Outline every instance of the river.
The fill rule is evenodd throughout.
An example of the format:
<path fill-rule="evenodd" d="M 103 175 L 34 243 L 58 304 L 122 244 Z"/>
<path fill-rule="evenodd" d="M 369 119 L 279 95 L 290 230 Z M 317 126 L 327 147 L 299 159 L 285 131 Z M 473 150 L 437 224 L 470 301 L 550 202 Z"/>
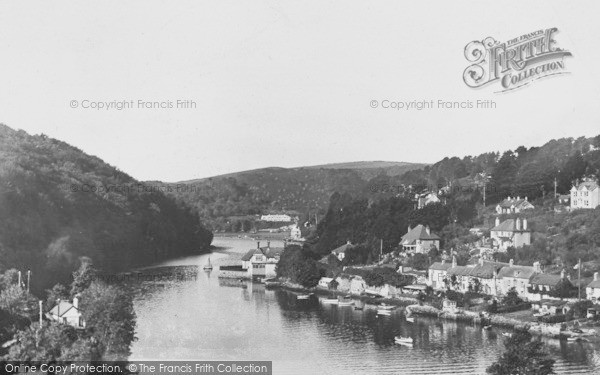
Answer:
<path fill-rule="evenodd" d="M 307 301 L 297 300 L 294 293 L 281 290 L 266 290 L 262 284 L 218 279 L 216 267 L 212 273 L 204 272 L 202 267 L 210 257 L 213 264 L 233 264 L 245 252 L 256 245 L 254 240 L 218 237 L 212 243 L 220 249 L 212 254 L 193 256 L 164 262 L 152 268 L 143 270 L 142 280 L 136 282 L 135 309 L 137 316 L 136 340 L 132 347 L 132 360 L 262 360 L 273 361 L 273 374 L 481 374 L 503 352 L 501 329 L 483 330 L 478 326 L 416 316 L 414 323 L 406 321 L 402 309 L 398 309 L 390 316 L 377 316 L 376 309 L 367 307 L 361 311 L 352 308 L 322 304 L 316 297 Z M 600 349 L 586 343 L 572 343 L 551 339 L 543 339 L 555 362 L 556 373 L 584 374 L 600 373 Z M 393 344 L 395 335 L 411 336 L 415 340 L 412 348 Z M 272 241 L 272 246 L 283 246 L 276 241 Z"/>

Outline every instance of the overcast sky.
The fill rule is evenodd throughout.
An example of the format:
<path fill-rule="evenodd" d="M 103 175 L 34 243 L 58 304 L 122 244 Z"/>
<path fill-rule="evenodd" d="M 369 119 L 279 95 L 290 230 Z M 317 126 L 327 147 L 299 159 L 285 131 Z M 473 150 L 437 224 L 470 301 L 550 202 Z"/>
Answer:
<path fill-rule="evenodd" d="M 363 160 L 435 162 L 446 156 L 473 155 L 488 151 L 540 145 L 553 138 L 600 135 L 599 21 L 599 1 L 319 1 L 143 1 L 68 2 L 1 1 L 0 121 L 13 128 L 60 139 L 102 159 L 141 180 L 178 181 L 273 165 L 286 167 Z M 502 42 L 538 30 L 557 26 L 556 44 L 574 54 L 564 62 L 570 74 L 540 80 L 520 90 L 498 94 L 499 84 L 474 90 L 465 85 L 461 76 L 468 63 L 464 56 L 465 44 L 491 36 Z M 371 107 L 371 100 L 411 101 L 423 99 L 436 101 L 495 100 L 497 109 L 401 111 Z M 136 109 L 138 101 L 195 100 L 196 109 Z M 84 101 L 134 101 L 135 107 L 119 111 L 82 108 Z"/>

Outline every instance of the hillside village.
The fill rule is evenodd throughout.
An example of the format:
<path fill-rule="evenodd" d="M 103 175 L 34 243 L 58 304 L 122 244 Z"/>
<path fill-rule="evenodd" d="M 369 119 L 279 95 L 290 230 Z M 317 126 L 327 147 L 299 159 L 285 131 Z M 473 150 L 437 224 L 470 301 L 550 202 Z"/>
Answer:
<path fill-rule="evenodd" d="M 501 312 L 517 321 L 555 323 L 571 321 L 578 318 L 600 318 L 600 260 L 568 261 L 559 257 L 553 258 L 535 259 L 536 245 L 546 247 L 559 236 L 555 225 L 548 225 L 550 218 L 566 223 L 582 220 L 600 222 L 600 189 L 595 178 L 586 178 L 574 183 L 568 196 L 557 194 L 544 200 L 531 201 L 526 197 L 507 197 L 498 203 L 485 207 L 479 215 L 483 222 L 459 236 L 460 241 L 448 241 L 448 237 L 435 232 L 428 224 L 407 225 L 394 249 L 384 251 L 382 239 L 377 257 L 372 257 L 373 250 L 363 244 L 353 244 L 350 239 L 314 260 L 307 256 L 307 242 L 302 247 L 286 241 L 286 248 L 276 249 L 258 247 L 245 255 L 239 271 L 245 273 L 244 277 L 283 281 L 284 285 L 313 288 L 321 292 L 402 301 L 413 300 L 439 308 L 439 312 L 492 314 Z M 413 196 L 417 211 L 436 205 L 444 205 L 443 191 L 430 191 Z M 584 222 L 583 226 L 591 227 L 592 222 Z M 523 251 L 530 252 L 524 257 Z M 282 258 L 286 265 L 279 263 Z"/>

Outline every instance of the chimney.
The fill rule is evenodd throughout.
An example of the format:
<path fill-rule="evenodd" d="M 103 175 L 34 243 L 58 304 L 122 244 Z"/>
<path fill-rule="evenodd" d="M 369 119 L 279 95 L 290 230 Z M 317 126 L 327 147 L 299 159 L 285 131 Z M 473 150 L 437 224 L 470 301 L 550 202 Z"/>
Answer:
<path fill-rule="evenodd" d="M 267 241 L 267 248 L 270 249 L 270 241 Z"/>
<path fill-rule="evenodd" d="M 73 303 L 72 303 L 75 308 L 78 309 L 78 306 L 79 298 L 77 294 L 73 299 Z"/>
<path fill-rule="evenodd" d="M 260 241 L 257 241 L 257 249 L 260 249 Z"/>
<path fill-rule="evenodd" d="M 430 235 L 431 233 L 429 225 L 427 225 L 425 229 L 427 234 Z"/>
<path fill-rule="evenodd" d="M 457 261 L 455 256 L 453 256 L 452 261 L 452 267 L 456 267 L 457 265 Z"/>
<path fill-rule="evenodd" d="M 539 273 L 541 273 L 541 268 L 540 263 L 541 262 L 537 261 L 533 263 L 533 268 L 534 272 Z"/>
<path fill-rule="evenodd" d="M 351 241 L 349 240 L 348 239 L 346 244 L 348 245 L 351 245 Z"/>
<path fill-rule="evenodd" d="M 510 259 L 509 264 L 510 268 L 511 267 L 514 265 L 514 260 L 512 259 Z"/>
<path fill-rule="evenodd" d="M 520 196 L 518 196 L 517 199 L 517 201 L 520 200 Z"/>
<path fill-rule="evenodd" d="M 496 217 L 495 222 L 495 226 L 499 226 L 500 225 L 500 221 L 499 217 Z"/>
<path fill-rule="evenodd" d="M 561 272 L 560 277 L 561 275 L 561 279 L 565 279 L 566 277 L 566 271 L 563 269 Z"/>
<path fill-rule="evenodd" d="M 522 230 L 521 229 L 521 219 L 519 218 L 516 219 L 515 229 L 518 231 Z"/>
<path fill-rule="evenodd" d="M 525 217 L 523 220 L 523 230 L 527 230 L 527 220 Z"/>
<path fill-rule="evenodd" d="M 595 272 L 593 276 L 593 280 L 596 281 L 599 279 L 599 273 L 597 272 Z"/>
<path fill-rule="evenodd" d="M 412 229 L 410 225 L 408 225 L 408 229 L 407 233 L 411 231 L 411 229 Z"/>
<path fill-rule="evenodd" d="M 525 200 L 526 201 L 528 201 L 528 197 L 526 195 Z"/>
<path fill-rule="evenodd" d="M 60 317 L 60 309 L 61 299 L 59 299 L 61 298 L 57 299 L 57 316 Z"/>

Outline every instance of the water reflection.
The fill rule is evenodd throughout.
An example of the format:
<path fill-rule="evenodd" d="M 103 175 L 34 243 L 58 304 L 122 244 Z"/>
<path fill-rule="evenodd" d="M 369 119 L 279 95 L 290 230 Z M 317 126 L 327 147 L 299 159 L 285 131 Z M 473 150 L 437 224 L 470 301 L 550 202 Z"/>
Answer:
<path fill-rule="evenodd" d="M 139 339 L 132 348 L 132 359 L 273 360 L 276 374 L 316 373 L 331 374 L 383 374 L 484 373 L 486 368 L 503 350 L 503 329 L 482 330 L 480 326 L 415 316 L 413 321 L 407 321 L 403 308 L 396 309 L 388 316 L 378 315 L 375 305 L 366 304 L 362 310 L 356 310 L 352 307 L 323 304 L 316 295 L 305 299 L 298 299 L 298 293 L 265 289 L 264 285 L 236 279 L 219 279 L 217 271 L 209 273 L 200 270 L 206 259 L 202 256 L 179 261 L 174 260 L 157 268 L 142 270 L 144 276 L 131 283 L 135 290 L 135 307 L 138 318 L 137 335 Z M 555 368 L 558 373 L 593 373 L 600 370 L 600 362 L 597 348 L 589 344 L 543 339 L 557 362 Z M 248 244 L 237 240 L 227 250 L 227 254 L 211 254 L 213 264 L 226 260 L 230 252 L 243 251 Z M 393 344 L 395 335 L 411 337 L 415 340 L 413 348 Z"/>

